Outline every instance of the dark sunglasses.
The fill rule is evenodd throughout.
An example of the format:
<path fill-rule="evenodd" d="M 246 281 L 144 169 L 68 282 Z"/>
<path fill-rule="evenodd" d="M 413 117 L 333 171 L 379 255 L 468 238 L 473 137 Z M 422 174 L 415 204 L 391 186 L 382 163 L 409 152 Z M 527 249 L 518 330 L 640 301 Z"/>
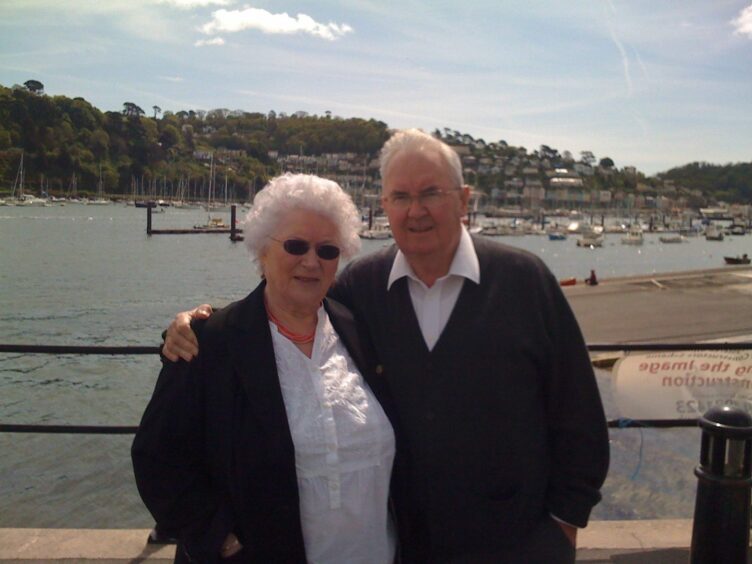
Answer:
<path fill-rule="evenodd" d="M 301 239 L 288 239 L 283 241 L 270 237 L 273 240 L 281 243 L 285 251 L 291 255 L 298 256 L 305 255 L 311 247 L 311 243 Z M 315 246 L 315 251 L 318 257 L 324 260 L 335 260 L 340 254 L 340 250 L 337 246 L 329 244 L 321 244 Z"/>

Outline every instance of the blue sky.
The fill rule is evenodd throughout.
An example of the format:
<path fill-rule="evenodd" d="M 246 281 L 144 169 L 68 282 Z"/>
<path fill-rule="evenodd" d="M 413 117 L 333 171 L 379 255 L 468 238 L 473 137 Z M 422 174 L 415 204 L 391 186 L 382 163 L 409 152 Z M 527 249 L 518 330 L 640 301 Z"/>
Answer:
<path fill-rule="evenodd" d="M 227 0 L 0 0 L 0 85 L 9 86 L 34 78 L 44 83 L 47 93 L 84 97 L 102 110 L 121 110 L 124 101 L 135 102 L 150 114 L 154 104 L 165 110 L 228 108 L 250 111 L 306 112 L 380 119 L 392 127 L 451 128 L 490 141 L 502 140 L 532 150 L 543 144 L 578 155 L 585 150 L 652 174 L 695 161 L 718 163 L 752 161 L 752 3 L 748 0 L 571 0 L 567 1 L 503 0 L 480 1 L 406 0 L 237 1 Z"/>

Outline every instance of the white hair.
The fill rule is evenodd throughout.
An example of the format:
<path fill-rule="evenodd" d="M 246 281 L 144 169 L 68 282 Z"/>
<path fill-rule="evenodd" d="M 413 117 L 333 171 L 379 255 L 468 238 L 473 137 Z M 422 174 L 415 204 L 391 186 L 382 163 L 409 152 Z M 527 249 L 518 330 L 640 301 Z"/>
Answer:
<path fill-rule="evenodd" d="M 396 131 L 386 142 L 380 151 L 380 173 L 383 184 L 386 173 L 393 158 L 401 152 L 419 152 L 429 150 L 434 150 L 441 156 L 448 166 L 453 179 L 459 186 L 463 186 L 462 165 L 458 154 L 448 145 L 442 141 L 418 129 L 405 129 Z"/>
<path fill-rule="evenodd" d="M 245 217 L 244 237 L 245 243 L 257 268 L 261 269 L 259 259 L 269 243 L 269 239 L 292 210 L 303 210 L 317 213 L 333 222 L 338 232 L 337 245 L 340 249 L 342 257 L 347 260 L 356 255 L 360 249 L 359 231 L 361 226 L 361 218 L 352 200 L 337 183 L 314 175 L 286 173 L 273 179 L 256 195 L 253 206 Z"/>

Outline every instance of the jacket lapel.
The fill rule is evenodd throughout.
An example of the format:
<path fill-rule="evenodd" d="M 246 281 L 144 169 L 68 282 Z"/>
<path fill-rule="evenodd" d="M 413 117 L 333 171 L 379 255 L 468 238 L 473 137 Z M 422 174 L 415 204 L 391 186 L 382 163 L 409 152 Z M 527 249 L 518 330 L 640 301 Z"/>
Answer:
<path fill-rule="evenodd" d="M 253 413 L 257 416 L 268 433 L 283 433 L 290 437 L 289 427 L 277 371 L 273 345 L 263 298 L 265 284 L 263 281 L 240 305 L 232 314 L 228 321 L 233 330 L 228 332 L 229 336 L 228 350 L 231 357 L 231 362 L 246 394 Z"/>

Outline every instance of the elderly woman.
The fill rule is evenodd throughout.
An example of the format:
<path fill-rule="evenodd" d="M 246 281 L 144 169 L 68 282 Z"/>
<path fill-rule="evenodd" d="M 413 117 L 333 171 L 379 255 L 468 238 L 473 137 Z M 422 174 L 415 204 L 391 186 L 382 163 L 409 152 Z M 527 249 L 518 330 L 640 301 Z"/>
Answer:
<path fill-rule="evenodd" d="M 395 539 L 387 508 L 389 485 L 395 450 L 394 433 L 384 411 L 389 409 L 368 342 L 360 336 L 350 311 L 325 296 L 337 272 L 339 257 L 350 258 L 359 250 L 359 217 L 354 204 L 336 183 L 313 176 L 288 174 L 275 179 L 260 193 L 246 219 L 245 240 L 264 280 L 250 294 L 196 325 L 202 353 L 190 363 L 165 363 L 131 449 L 139 493 L 160 526 L 180 532 L 175 562 L 312 562 L 385 563 L 394 561 Z"/>

